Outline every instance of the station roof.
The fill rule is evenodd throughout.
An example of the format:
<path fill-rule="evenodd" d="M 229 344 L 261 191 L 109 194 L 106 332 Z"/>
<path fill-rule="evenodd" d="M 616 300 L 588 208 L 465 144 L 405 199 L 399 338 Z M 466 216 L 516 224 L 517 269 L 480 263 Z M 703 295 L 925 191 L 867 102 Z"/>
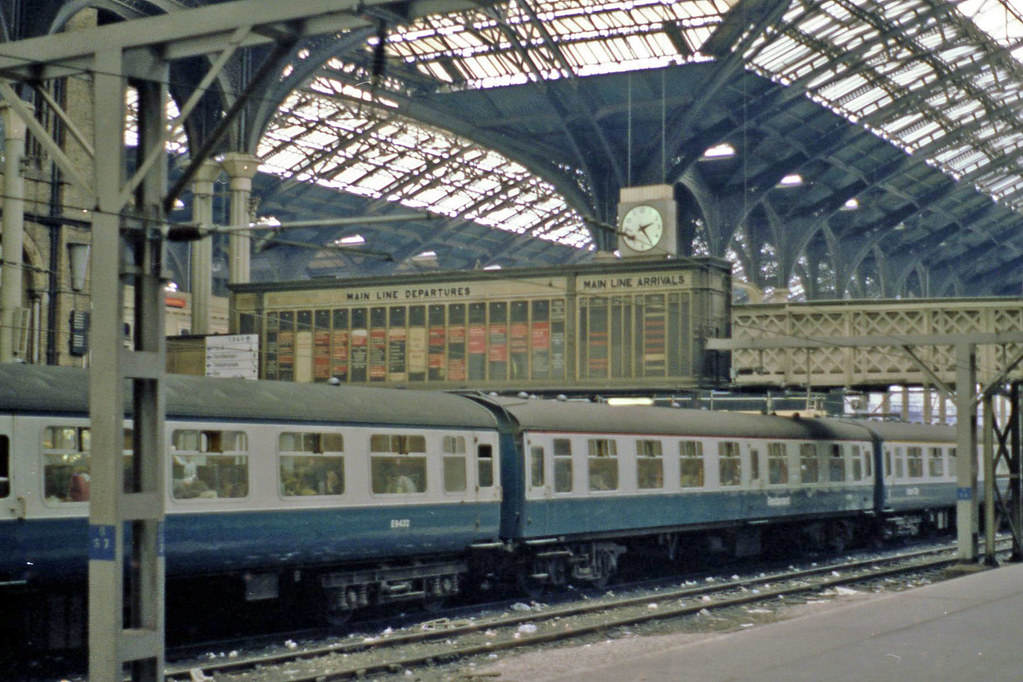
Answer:
<path fill-rule="evenodd" d="M 664 182 L 684 186 L 691 233 L 685 233 L 685 252 L 730 257 L 741 274 L 760 288 L 792 289 L 802 296 L 1019 294 L 1023 277 L 1021 67 L 1023 24 L 1017 0 L 510 0 L 406 22 L 403 2 L 364 10 L 378 26 L 301 43 L 250 112 L 242 142 L 264 162 L 256 186 L 261 217 L 280 221 L 425 209 L 440 217 L 369 228 L 355 226 L 294 232 L 266 231 L 257 241 L 255 276 L 355 276 L 430 267 L 457 268 L 551 264 L 587 260 L 595 250 L 612 248 L 619 188 Z M 91 4 L 125 17 L 199 4 L 174 0 L 88 3 L 51 0 L 65 12 Z M 388 257 L 362 256 L 347 249 L 353 245 Z"/>

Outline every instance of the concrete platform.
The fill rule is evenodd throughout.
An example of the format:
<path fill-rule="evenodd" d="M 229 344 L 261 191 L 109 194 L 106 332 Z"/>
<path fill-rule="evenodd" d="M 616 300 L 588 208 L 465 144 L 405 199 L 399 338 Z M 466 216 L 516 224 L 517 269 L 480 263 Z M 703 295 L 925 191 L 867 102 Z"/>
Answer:
<path fill-rule="evenodd" d="M 624 681 L 695 681 L 815 682 L 828 681 L 883 682 L 950 681 L 1020 682 L 1023 678 L 1023 565 L 1011 565 L 960 577 L 910 591 L 835 607 L 823 612 L 665 648 L 653 654 L 586 669 L 585 655 L 580 655 L 578 672 L 546 678 L 567 682 Z"/>

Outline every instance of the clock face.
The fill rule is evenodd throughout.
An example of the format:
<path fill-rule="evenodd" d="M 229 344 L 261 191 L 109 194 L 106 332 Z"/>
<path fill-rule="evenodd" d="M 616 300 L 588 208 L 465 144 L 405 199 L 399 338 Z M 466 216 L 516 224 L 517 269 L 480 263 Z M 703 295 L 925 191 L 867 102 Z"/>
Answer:
<path fill-rule="evenodd" d="M 658 210 L 652 206 L 646 205 L 640 205 L 629 209 L 622 220 L 621 231 L 622 240 L 626 246 L 634 251 L 641 252 L 653 249 L 661 240 L 664 228 L 662 216 Z"/>

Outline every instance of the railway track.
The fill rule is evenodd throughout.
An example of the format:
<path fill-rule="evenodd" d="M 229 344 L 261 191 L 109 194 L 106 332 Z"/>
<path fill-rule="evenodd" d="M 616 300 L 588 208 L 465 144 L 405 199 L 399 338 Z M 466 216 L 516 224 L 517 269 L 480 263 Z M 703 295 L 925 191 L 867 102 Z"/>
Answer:
<path fill-rule="evenodd" d="M 940 569 L 956 562 L 953 545 L 884 556 L 729 580 L 689 584 L 639 596 L 593 600 L 478 619 L 440 619 L 421 624 L 418 629 L 364 640 L 292 648 L 270 654 L 167 667 L 167 680 L 289 680 L 299 682 L 321 682 L 400 672 L 410 669 L 587 636 L 617 628 L 717 611 L 795 595 L 819 592 L 869 580 Z"/>

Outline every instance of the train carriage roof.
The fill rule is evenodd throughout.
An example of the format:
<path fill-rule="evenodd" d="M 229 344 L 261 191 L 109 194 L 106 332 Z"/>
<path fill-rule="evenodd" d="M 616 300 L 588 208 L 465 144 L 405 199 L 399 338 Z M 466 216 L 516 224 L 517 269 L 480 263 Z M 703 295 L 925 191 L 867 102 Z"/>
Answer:
<path fill-rule="evenodd" d="M 396 424 L 416 426 L 457 426 L 469 428 L 496 428 L 496 419 L 484 407 L 452 394 L 394 389 L 213 378 L 167 374 L 166 379 L 166 414 L 170 417 L 280 421 L 381 424 Z M 81 369 L 31 365 L 1 364 L 0 369 L 0 412 L 82 414 L 88 410 L 88 372 Z M 126 393 L 126 411 L 132 408 Z"/>
<path fill-rule="evenodd" d="M 863 440 L 869 438 L 869 428 L 885 438 L 923 441 L 954 440 L 954 429 L 908 424 L 892 424 L 841 419 L 786 417 L 687 409 L 672 409 L 660 407 L 634 406 L 621 407 L 590 403 L 498 398 L 489 398 L 491 402 L 501 407 L 525 430 L 618 434 L 683 435 L 712 437 Z"/>

